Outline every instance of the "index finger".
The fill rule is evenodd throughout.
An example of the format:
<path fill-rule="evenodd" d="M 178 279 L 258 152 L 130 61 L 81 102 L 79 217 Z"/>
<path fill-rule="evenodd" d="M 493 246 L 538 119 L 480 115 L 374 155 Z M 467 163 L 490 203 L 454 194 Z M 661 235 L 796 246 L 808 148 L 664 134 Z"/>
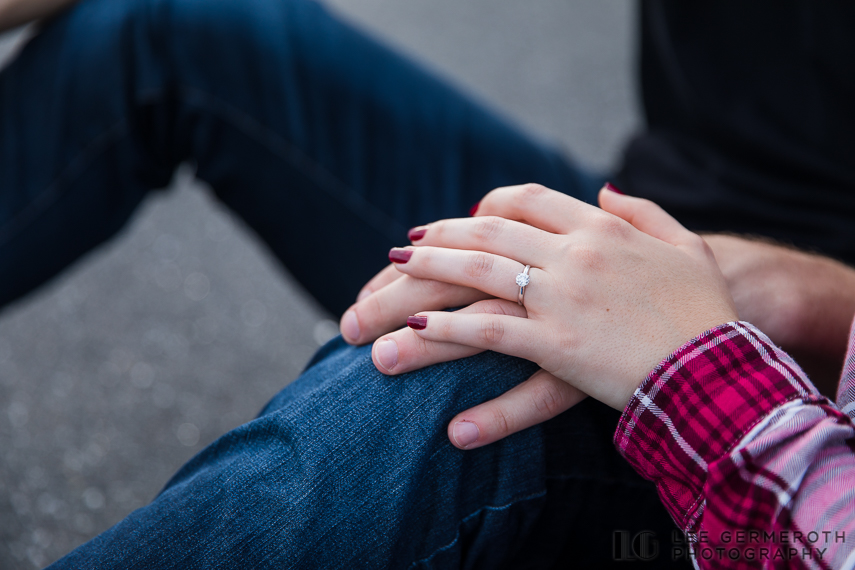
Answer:
<path fill-rule="evenodd" d="M 582 220 L 597 212 L 597 208 L 564 194 L 537 184 L 525 184 L 499 188 L 488 193 L 481 201 L 476 212 L 476 216 L 497 216 L 525 223 L 551 233 L 566 234 L 579 226 Z"/>
<path fill-rule="evenodd" d="M 440 220 L 423 227 L 422 236 L 418 241 L 418 247 L 431 246 L 492 253 L 506 258 L 518 260 L 530 265 L 542 267 L 553 257 L 552 251 L 557 243 L 555 235 L 529 225 L 495 216 L 481 216 L 476 218 L 464 218 Z"/>

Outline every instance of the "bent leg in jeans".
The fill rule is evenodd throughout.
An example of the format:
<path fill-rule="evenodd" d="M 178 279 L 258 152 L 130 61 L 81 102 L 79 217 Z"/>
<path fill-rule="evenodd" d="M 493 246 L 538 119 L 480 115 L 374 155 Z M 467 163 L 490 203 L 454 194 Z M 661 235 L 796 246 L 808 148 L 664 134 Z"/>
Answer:
<path fill-rule="evenodd" d="M 164 186 L 179 162 L 192 160 L 218 197 L 246 220 L 304 285 L 334 313 L 347 307 L 362 284 L 384 264 L 386 250 L 403 241 L 407 227 L 443 217 L 463 215 L 488 189 L 531 180 L 590 200 L 599 182 L 413 65 L 330 16 L 320 5 L 304 0 L 85 0 L 48 25 L 0 78 L 0 304 L 24 294 L 118 231 L 150 188 Z M 459 452 L 445 440 L 445 423 L 458 411 L 502 393 L 531 374 L 533 365 L 491 353 L 392 379 L 375 371 L 366 349 L 332 344 L 302 378 L 284 390 L 256 420 L 226 435 L 188 464 L 154 502 L 59 562 L 57 567 L 176 568 L 209 567 L 283 567 L 536 566 L 565 561 L 610 560 L 612 530 L 671 528 L 650 486 L 640 480 L 615 454 L 610 441 L 617 414 L 588 401 L 556 419 L 479 450 Z"/>
<path fill-rule="evenodd" d="M 382 376 L 372 364 L 369 347 L 348 347 L 338 338 L 323 348 L 305 373 L 270 402 L 257 419 L 223 436 L 183 467 L 154 501 L 55 564 L 54 568 L 150 569 L 216 567 L 253 568 L 495 568 L 604 567 L 613 559 L 613 530 L 652 530 L 660 539 L 661 564 L 672 565 L 666 545 L 672 526 L 650 483 L 640 479 L 610 445 L 618 413 L 590 399 L 554 419 L 482 448 L 463 452 L 447 442 L 445 425 L 459 411 L 500 394 L 534 373 L 535 364 L 491 352 L 396 377 Z"/>
<path fill-rule="evenodd" d="M 0 305 L 24 294 L 118 231 L 150 188 L 166 185 L 179 162 L 191 160 L 218 196 L 259 234 L 301 283 L 334 314 L 341 314 L 353 301 L 360 287 L 386 264 L 386 251 L 405 240 L 407 228 L 441 218 L 463 216 L 487 191 L 502 185 L 535 181 L 590 201 L 599 186 L 598 181 L 573 167 L 555 150 L 536 142 L 411 63 L 329 15 L 321 5 L 306 0 L 85 0 L 49 25 L 0 76 L 0 270 Z"/>

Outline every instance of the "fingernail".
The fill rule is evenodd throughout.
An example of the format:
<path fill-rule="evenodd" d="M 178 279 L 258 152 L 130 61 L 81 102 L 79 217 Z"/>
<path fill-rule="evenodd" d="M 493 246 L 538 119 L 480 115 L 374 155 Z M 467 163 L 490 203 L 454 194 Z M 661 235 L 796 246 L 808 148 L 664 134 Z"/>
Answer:
<path fill-rule="evenodd" d="M 415 251 L 413 250 L 398 248 L 392 248 L 389 253 L 389 260 L 393 263 L 405 264 L 409 261 Z"/>
<path fill-rule="evenodd" d="M 359 292 L 357 299 L 357 303 L 364 299 L 371 295 L 371 291 L 367 289 L 364 289 Z"/>
<path fill-rule="evenodd" d="M 609 182 L 605 183 L 605 188 L 610 191 L 616 193 L 620 195 L 624 195 L 624 193 L 616 187 Z"/>
<path fill-rule="evenodd" d="M 456 422 L 453 428 L 452 433 L 455 441 L 459 447 L 465 448 L 478 440 L 480 433 L 478 426 L 474 422 L 464 421 Z"/>
<path fill-rule="evenodd" d="M 427 322 L 427 317 L 421 316 L 412 316 L 407 318 L 407 325 L 411 328 L 417 330 L 422 330 L 426 328 Z"/>
<path fill-rule="evenodd" d="M 423 238 L 427 230 L 427 226 L 421 226 L 410 229 L 408 233 L 408 238 L 412 241 L 417 241 Z"/>
<path fill-rule="evenodd" d="M 388 371 L 390 371 L 398 364 L 398 349 L 396 341 L 386 339 L 377 343 L 375 347 L 375 356 L 377 361 L 382 367 Z"/>
<path fill-rule="evenodd" d="M 470 208 L 469 215 L 470 217 L 475 215 L 476 214 L 480 204 L 480 201 L 476 203 Z"/>
<path fill-rule="evenodd" d="M 341 321 L 340 328 L 341 334 L 348 340 L 355 342 L 358 340 L 360 333 L 359 323 L 354 311 L 348 310 L 344 315 Z"/>

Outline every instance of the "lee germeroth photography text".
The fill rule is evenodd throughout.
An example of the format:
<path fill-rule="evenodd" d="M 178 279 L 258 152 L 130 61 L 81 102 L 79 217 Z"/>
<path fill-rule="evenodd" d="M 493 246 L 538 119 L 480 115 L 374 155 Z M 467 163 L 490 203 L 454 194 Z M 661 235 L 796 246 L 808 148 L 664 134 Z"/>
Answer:
<path fill-rule="evenodd" d="M 678 531 L 672 531 L 670 560 L 690 560 L 694 559 L 713 560 L 782 560 L 811 559 L 822 560 L 830 544 L 846 542 L 845 531 L 779 531 L 742 530 L 714 533 L 706 531 L 685 534 Z M 650 561 L 658 559 L 661 554 L 658 540 L 654 531 L 646 530 L 636 532 L 617 530 L 613 532 L 613 559 L 617 561 Z"/>

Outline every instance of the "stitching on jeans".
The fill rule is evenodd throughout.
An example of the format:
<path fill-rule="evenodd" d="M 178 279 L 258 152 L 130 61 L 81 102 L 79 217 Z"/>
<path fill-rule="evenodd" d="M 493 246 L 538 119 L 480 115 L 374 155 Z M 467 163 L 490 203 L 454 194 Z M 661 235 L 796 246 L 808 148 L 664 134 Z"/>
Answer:
<path fill-rule="evenodd" d="M 460 532 L 459 527 L 468 520 L 486 510 L 493 511 L 499 511 L 507 509 L 520 502 L 539 498 L 545 496 L 548 492 L 544 491 L 516 499 L 502 506 L 488 506 L 482 507 L 460 520 L 458 524 L 458 530 L 454 538 L 450 543 L 435 550 L 430 556 L 416 561 L 411 564 L 409 568 L 413 568 L 417 565 L 427 562 L 439 553 L 452 547 L 457 543 L 460 538 Z"/>
<path fill-rule="evenodd" d="M 252 116 L 208 93 L 192 87 L 183 86 L 179 90 L 179 94 L 189 106 L 196 103 L 257 142 L 287 162 L 294 168 L 306 176 L 322 189 L 381 234 L 394 241 L 407 231 L 396 220 L 377 208 L 367 201 L 331 172 L 304 152 L 295 144 L 256 120 Z"/>
<path fill-rule="evenodd" d="M 124 117 L 95 138 L 77 155 L 68 164 L 50 184 L 3 227 L 0 227 L 0 245 L 7 243 L 22 231 L 27 225 L 54 205 L 65 193 L 69 185 L 63 183 L 73 179 L 83 173 L 99 155 L 105 152 L 127 134 L 127 124 Z"/>
<path fill-rule="evenodd" d="M 620 483 L 627 486 L 634 487 L 650 487 L 649 483 L 633 482 L 628 482 L 624 480 L 612 478 L 607 479 L 592 477 L 571 476 L 547 477 L 546 480 L 551 481 L 555 480 L 559 481 L 578 480 L 595 480 L 601 483 Z M 519 502 L 539 498 L 546 495 L 547 491 L 542 492 L 530 495 L 520 498 L 500 507 L 488 506 L 483 507 L 460 520 L 458 526 L 478 514 L 484 510 L 490 510 L 494 511 L 503 510 L 508 508 Z M 460 537 L 459 528 L 454 539 L 446 545 L 439 548 L 427 557 L 417 560 L 408 567 L 413 569 L 416 565 L 428 562 L 439 553 L 452 547 L 457 543 Z"/>

